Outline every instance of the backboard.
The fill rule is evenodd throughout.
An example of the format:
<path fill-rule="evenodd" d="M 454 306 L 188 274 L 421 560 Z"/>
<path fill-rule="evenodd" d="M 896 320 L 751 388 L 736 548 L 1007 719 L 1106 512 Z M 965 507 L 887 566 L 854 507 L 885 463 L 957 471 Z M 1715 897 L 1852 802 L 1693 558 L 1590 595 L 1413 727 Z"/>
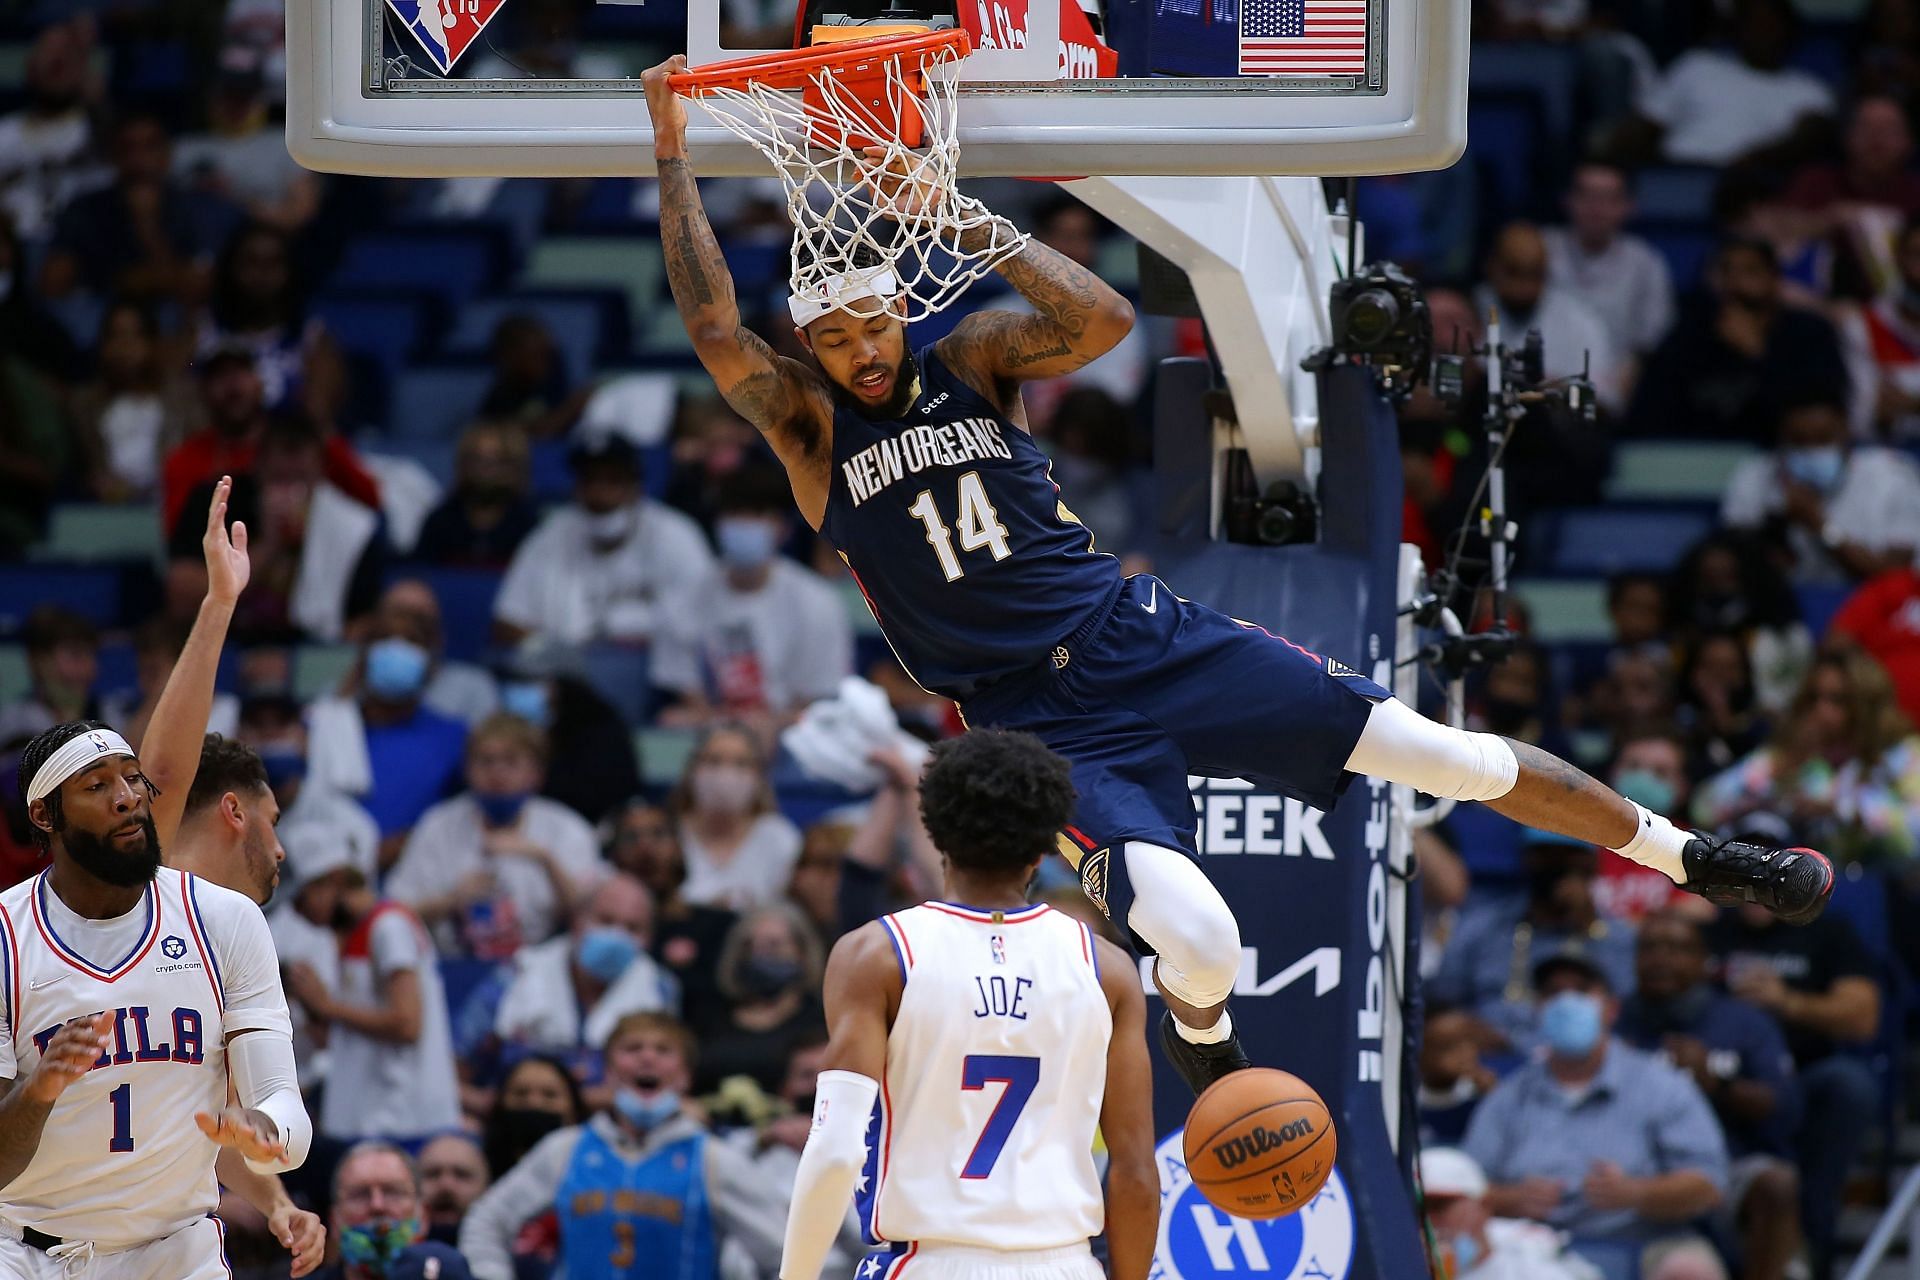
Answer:
<path fill-rule="evenodd" d="M 930 5 L 934 22 L 965 26 L 977 50 L 963 67 L 959 112 L 962 171 L 970 176 L 1157 175 L 1339 175 L 1398 172 L 1446 166 L 1465 145 L 1468 0 L 815 0 L 817 15 L 833 22 L 837 8 L 883 22 L 903 4 Z M 318 170 L 400 176 L 628 176 L 650 172 L 652 140 L 639 75 L 647 66 L 684 50 L 695 67 L 768 47 L 791 48 L 797 22 L 787 0 L 652 0 L 638 5 L 572 0 L 287 0 L 288 144 L 297 161 Z M 707 176 L 765 174 L 767 162 L 690 104 L 690 139 L 698 172 Z"/>

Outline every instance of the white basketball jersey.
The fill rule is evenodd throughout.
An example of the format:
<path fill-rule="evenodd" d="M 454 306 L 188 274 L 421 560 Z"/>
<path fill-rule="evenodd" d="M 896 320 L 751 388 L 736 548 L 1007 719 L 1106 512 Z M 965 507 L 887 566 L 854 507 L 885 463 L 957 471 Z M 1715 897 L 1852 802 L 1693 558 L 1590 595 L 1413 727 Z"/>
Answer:
<path fill-rule="evenodd" d="M 32 1073 L 43 1047 L 69 1019 L 106 1011 L 115 1015 L 109 1047 L 88 1074 L 70 1084 L 53 1107 L 27 1170 L 0 1192 L 0 1219 L 66 1239 L 121 1246 L 165 1237 L 214 1211 L 217 1201 L 213 1143 L 198 1130 L 193 1114 L 219 1111 L 228 1098 L 224 1037 L 231 1030 L 285 1025 L 286 1013 L 264 921 L 252 900 L 174 869 L 162 868 L 135 911 L 116 920 L 86 921 L 61 904 L 43 873 L 0 894 L 0 994 L 6 1014 L 0 1045 L 0 1076 L 23 1078 Z"/>
<path fill-rule="evenodd" d="M 858 1200 L 870 1241 L 946 1243 L 1004 1250 L 1043 1250 L 1084 1241 L 1103 1229 L 1104 1203 L 1093 1157 L 1113 1022 L 1088 927 L 1044 905 L 1001 914 L 933 901 L 883 918 L 905 980 L 901 1003 L 889 1036 L 885 1077 L 869 1136 L 868 1166 Z"/>

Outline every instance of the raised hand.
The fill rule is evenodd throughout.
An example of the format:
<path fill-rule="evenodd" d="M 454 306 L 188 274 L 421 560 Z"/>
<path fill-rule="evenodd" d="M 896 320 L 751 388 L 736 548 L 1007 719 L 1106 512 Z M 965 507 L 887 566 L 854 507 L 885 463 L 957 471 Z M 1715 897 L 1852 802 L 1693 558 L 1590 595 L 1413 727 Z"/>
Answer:
<path fill-rule="evenodd" d="M 229 1106 L 221 1109 L 218 1113 L 196 1112 L 195 1121 L 202 1132 L 218 1145 L 235 1149 L 245 1158 L 258 1162 L 284 1159 L 287 1151 L 286 1142 L 269 1119 L 257 1111 Z"/>
<path fill-rule="evenodd" d="M 234 521 L 230 534 L 225 519 L 233 483 L 230 476 L 222 476 L 213 492 L 203 544 L 208 574 L 208 594 L 210 599 L 229 605 L 235 603 L 249 581 L 248 533 L 244 522 Z"/>
<path fill-rule="evenodd" d="M 114 1018 L 112 1014 L 104 1013 L 71 1019 L 60 1028 L 49 1042 L 22 1089 L 32 1100 L 48 1105 L 53 1104 L 69 1085 L 92 1069 L 109 1045 Z"/>
<path fill-rule="evenodd" d="M 664 143 L 676 152 L 684 149 L 687 122 L 682 98 L 669 83 L 669 76 L 688 70 L 685 54 L 677 54 L 644 72 L 642 79 L 649 111 L 653 126 L 657 151 Z"/>

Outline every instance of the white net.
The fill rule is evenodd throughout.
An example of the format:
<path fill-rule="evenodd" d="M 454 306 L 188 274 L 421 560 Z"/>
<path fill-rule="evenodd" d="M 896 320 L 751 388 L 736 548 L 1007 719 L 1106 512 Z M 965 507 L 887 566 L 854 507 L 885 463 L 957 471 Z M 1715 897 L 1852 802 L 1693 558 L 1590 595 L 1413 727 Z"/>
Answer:
<path fill-rule="evenodd" d="M 791 288 L 801 297 L 825 297 L 834 283 L 851 274 L 889 268 L 897 279 L 909 323 L 944 310 L 971 284 L 1024 247 L 1027 238 L 976 200 L 957 191 L 959 149 L 955 130 L 959 52 L 950 46 L 884 58 L 871 77 L 844 76 L 835 66 L 803 70 L 804 91 L 758 83 L 702 87 L 697 94 L 714 117 L 768 158 L 780 176 L 793 228 Z M 871 295 L 847 303 L 845 309 L 864 318 L 879 314 L 891 301 Z"/>

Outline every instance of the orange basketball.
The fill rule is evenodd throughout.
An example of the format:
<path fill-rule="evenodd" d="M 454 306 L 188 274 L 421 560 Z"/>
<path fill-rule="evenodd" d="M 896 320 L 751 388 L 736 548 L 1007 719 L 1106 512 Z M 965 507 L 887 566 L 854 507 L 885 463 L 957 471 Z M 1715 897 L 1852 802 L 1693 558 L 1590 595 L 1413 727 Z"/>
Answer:
<path fill-rule="evenodd" d="M 1212 1204 L 1236 1217 L 1270 1220 L 1291 1213 L 1309 1201 L 1330 1177 L 1338 1146 L 1330 1114 L 1316 1091 L 1292 1073 L 1268 1068 L 1248 1068 L 1222 1078 L 1200 1095 L 1189 1115 L 1184 1134 L 1184 1155 L 1193 1183 Z"/>

